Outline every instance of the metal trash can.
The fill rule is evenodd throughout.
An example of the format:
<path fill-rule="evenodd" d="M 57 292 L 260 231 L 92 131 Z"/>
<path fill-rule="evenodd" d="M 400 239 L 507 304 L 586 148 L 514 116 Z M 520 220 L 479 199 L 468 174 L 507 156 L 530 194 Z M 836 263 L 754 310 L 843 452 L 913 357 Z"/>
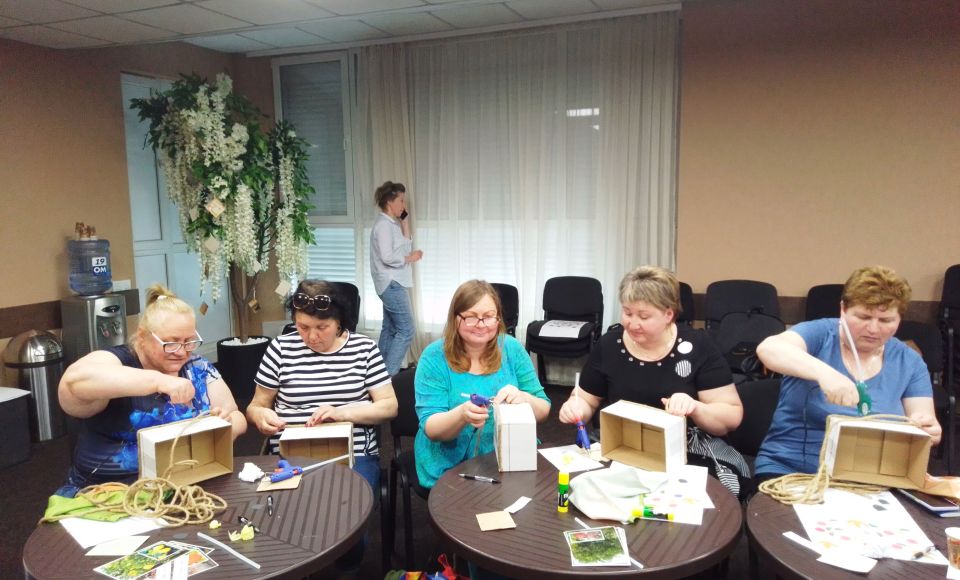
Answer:
<path fill-rule="evenodd" d="M 16 336 L 9 343 L 3 353 L 4 366 L 15 371 L 17 376 L 15 384 L 21 388 L 30 391 L 31 396 L 30 409 L 31 434 L 34 441 L 45 441 L 65 435 L 66 428 L 65 416 L 58 402 L 58 385 L 63 372 L 63 347 L 56 337 L 49 332 L 32 330 Z"/>

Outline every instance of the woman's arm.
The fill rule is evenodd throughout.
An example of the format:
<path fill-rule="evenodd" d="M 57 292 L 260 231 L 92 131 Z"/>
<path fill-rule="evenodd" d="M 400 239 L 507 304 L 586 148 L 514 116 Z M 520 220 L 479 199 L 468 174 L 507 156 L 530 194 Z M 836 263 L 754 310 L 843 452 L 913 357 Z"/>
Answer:
<path fill-rule="evenodd" d="M 159 393 L 168 395 L 172 403 L 179 404 L 189 404 L 194 396 L 194 388 L 191 382 L 184 378 L 164 374 L 158 371 L 140 369 L 124 366 L 116 356 L 106 351 L 95 351 L 86 355 L 68 367 L 60 381 L 58 388 L 58 397 L 62 408 L 69 415 L 80 418 L 88 418 L 101 412 L 107 405 L 110 399 L 137 396 L 143 396 Z"/>
<path fill-rule="evenodd" d="M 221 378 L 212 382 L 207 385 L 207 390 L 210 401 L 211 409 L 211 415 L 220 417 L 231 423 L 232 427 L 232 435 L 234 440 L 247 431 L 247 422 L 242 412 L 240 412 L 234 398 L 225 381 Z"/>
<path fill-rule="evenodd" d="M 436 413 L 430 416 L 424 425 L 424 433 L 433 441 L 448 441 L 456 439 L 465 426 L 470 425 L 479 430 L 483 427 L 488 417 L 488 408 L 475 405 L 468 400 L 448 411 Z"/>
<path fill-rule="evenodd" d="M 277 394 L 277 390 L 257 385 L 254 396 L 246 411 L 246 417 L 262 434 L 270 436 L 274 435 L 285 427 L 286 423 L 277 414 L 273 408 L 274 400 Z"/>
<path fill-rule="evenodd" d="M 934 405 L 932 397 L 904 397 L 902 402 L 906 416 L 918 424 L 920 428 L 931 435 L 933 445 L 937 445 L 941 442 L 942 429 L 936 418 Z"/>
<path fill-rule="evenodd" d="M 666 411 L 675 415 L 688 417 L 701 429 L 714 436 L 722 436 L 735 429 L 740 425 L 743 417 L 743 407 L 734 384 L 698 391 L 698 398 L 694 399 L 685 393 L 675 393 L 669 398 L 662 399 Z"/>
<path fill-rule="evenodd" d="M 805 341 L 798 333 L 789 330 L 765 339 L 757 346 L 757 355 L 767 368 L 779 373 L 818 382 L 828 402 L 849 407 L 855 407 L 859 400 L 859 395 L 854 383 L 839 371 L 808 353 Z"/>
<path fill-rule="evenodd" d="M 390 383 L 368 390 L 372 403 L 361 403 L 338 406 L 322 405 L 316 409 L 307 422 L 306 427 L 314 426 L 326 421 L 344 421 L 364 425 L 375 425 L 391 419 L 397 416 L 398 404 L 392 384 Z"/>

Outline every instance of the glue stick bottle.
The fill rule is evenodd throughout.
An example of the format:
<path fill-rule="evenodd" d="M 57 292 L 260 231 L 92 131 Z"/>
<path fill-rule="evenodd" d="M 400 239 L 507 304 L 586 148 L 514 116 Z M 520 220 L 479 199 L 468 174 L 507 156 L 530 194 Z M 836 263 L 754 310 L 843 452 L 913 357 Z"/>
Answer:
<path fill-rule="evenodd" d="M 558 499 L 557 508 L 559 513 L 567 513 L 569 504 L 569 500 L 568 496 L 569 490 L 569 473 L 560 471 L 558 479 Z"/>

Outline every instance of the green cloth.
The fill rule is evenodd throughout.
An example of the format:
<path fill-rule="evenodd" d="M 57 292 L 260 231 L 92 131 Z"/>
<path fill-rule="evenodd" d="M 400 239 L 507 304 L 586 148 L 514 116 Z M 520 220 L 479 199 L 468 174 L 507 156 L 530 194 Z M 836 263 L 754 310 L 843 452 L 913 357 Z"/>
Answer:
<path fill-rule="evenodd" d="M 99 521 L 114 522 L 129 516 L 124 511 L 94 511 L 106 506 L 122 506 L 126 490 L 118 490 L 109 492 L 102 492 L 94 496 L 97 504 L 80 495 L 73 498 L 67 498 L 55 495 L 50 496 L 44 516 L 46 518 L 69 516 Z M 138 492 L 138 499 L 147 500 L 153 495 L 146 492 Z"/>

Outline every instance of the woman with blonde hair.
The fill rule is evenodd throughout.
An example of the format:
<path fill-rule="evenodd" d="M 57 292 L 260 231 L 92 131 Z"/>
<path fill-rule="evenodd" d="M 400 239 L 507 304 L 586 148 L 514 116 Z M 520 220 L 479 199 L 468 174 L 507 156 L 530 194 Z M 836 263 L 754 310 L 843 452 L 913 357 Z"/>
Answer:
<path fill-rule="evenodd" d="M 784 374 L 779 399 L 770 428 L 757 456 L 756 470 L 758 482 L 789 473 L 814 473 L 819 467 L 819 455 L 825 432 L 826 417 L 830 414 L 858 415 L 859 392 L 855 383 L 862 381 L 871 400 L 871 412 L 907 416 L 932 437 L 934 444 L 940 441 L 941 428 L 936 418 L 929 372 L 919 354 L 894 337 L 911 297 L 911 289 L 907 281 L 890 268 L 875 266 L 860 268 L 853 272 L 844 285 L 839 306 L 839 318 L 828 318 L 800 323 L 760 343 L 756 354 L 768 369 Z"/>
<path fill-rule="evenodd" d="M 229 389 L 211 362 L 193 352 L 204 342 L 196 330 L 195 314 L 192 308 L 162 285 L 156 284 L 147 291 L 146 304 L 137 329 L 128 344 L 91 352 L 68 367 L 60 381 L 58 393 L 61 406 L 67 414 L 82 419 L 80 432 L 66 484 L 57 491 L 57 495 L 73 497 L 78 490 L 89 485 L 113 481 L 128 482 L 136 479 L 138 472 L 137 430 L 143 428 L 193 417 L 205 411 L 231 422 L 234 439 L 246 431 L 246 420 L 239 410 Z"/>
<path fill-rule="evenodd" d="M 506 334 L 501 315 L 502 308 L 496 290 L 486 281 L 472 280 L 460 285 L 452 298 L 442 340 L 430 344 L 424 351 L 418 363 L 415 377 L 416 407 L 421 426 L 415 441 L 416 464 L 420 485 L 430 489 L 446 470 L 473 456 L 475 437 L 479 437 L 479 454 L 493 451 L 493 421 L 488 421 L 489 409 L 475 404 L 462 394 L 478 394 L 495 403 L 529 403 L 538 422 L 546 419 L 550 409 L 550 401 L 543 390 L 529 356 L 518 340 Z"/>

